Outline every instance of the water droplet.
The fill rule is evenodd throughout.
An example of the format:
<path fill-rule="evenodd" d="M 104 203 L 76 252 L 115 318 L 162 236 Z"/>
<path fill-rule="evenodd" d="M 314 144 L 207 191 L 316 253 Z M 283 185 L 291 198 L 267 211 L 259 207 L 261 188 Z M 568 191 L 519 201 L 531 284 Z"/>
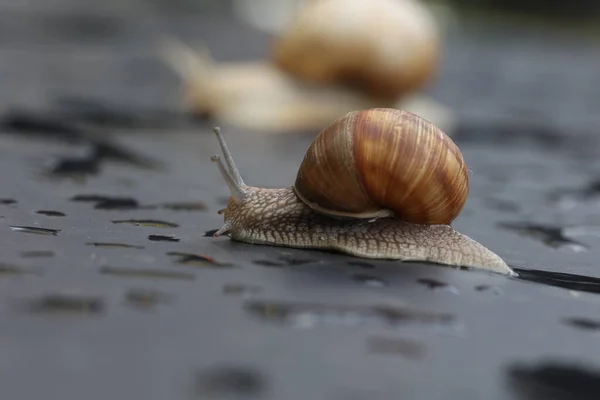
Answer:
<path fill-rule="evenodd" d="M 454 294 L 460 294 L 457 288 L 444 282 L 435 279 L 429 278 L 422 278 L 417 280 L 417 282 L 428 287 L 429 289 L 436 290 L 441 290 L 448 291 Z"/>
<path fill-rule="evenodd" d="M 47 216 L 56 217 L 62 217 L 66 216 L 66 214 L 58 211 L 46 210 L 40 210 L 35 213 Z"/>
<path fill-rule="evenodd" d="M 152 234 L 150 235 L 148 235 L 148 240 L 153 241 L 161 241 L 174 242 L 178 242 L 181 240 L 180 239 L 173 236 L 168 236 Z"/>
<path fill-rule="evenodd" d="M 115 248 L 140 249 L 144 249 L 144 247 L 142 246 L 138 246 L 126 244 L 118 243 L 107 243 L 97 242 L 93 242 L 91 243 L 86 243 L 86 245 L 97 247 L 106 248 Z"/>
<path fill-rule="evenodd" d="M 136 226 L 150 227 L 161 228 L 172 228 L 180 226 L 174 223 L 156 220 L 131 220 L 122 220 L 112 221 L 113 223 L 118 224 L 128 224 Z"/>
<path fill-rule="evenodd" d="M 50 235 L 57 236 L 60 231 L 60 230 L 55 229 L 41 228 L 37 227 L 21 226 L 10 226 L 10 228 L 14 231 L 34 234 L 45 235 Z"/>
<path fill-rule="evenodd" d="M 207 207 L 205 203 L 201 202 L 174 202 L 172 203 L 166 203 L 162 204 L 162 207 L 168 209 L 178 211 L 201 211 L 206 210 Z"/>
<path fill-rule="evenodd" d="M 76 202 L 88 202 L 95 203 L 94 207 L 95 209 L 112 210 L 126 210 L 135 209 L 139 207 L 138 201 L 132 198 L 128 197 L 120 197 L 100 195 L 90 194 L 92 195 L 76 195 L 69 200 Z"/>
<path fill-rule="evenodd" d="M 206 255 L 188 253 L 176 252 L 170 252 L 166 254 L 170 256 L 176 257 L 176 263 L 186 265 L 198 266 L 205 267 L 234 267 L 236 264 L 222 262 L 218 261 L 211 257 Z"/>

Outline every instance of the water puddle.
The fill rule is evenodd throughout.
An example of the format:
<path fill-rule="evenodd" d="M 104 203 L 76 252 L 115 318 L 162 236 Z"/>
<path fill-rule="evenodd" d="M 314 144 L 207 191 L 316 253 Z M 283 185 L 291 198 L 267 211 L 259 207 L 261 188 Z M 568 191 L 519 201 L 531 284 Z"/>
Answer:
<path fill-rule="evenodd" d="M 561 360 L 551 361 L 547 360 L 536 365 L 514 364 L 507 369 L 507 376 L 511 391 L 515 392 L 521 400 L 539 400 L 543 399 L 562 400 L 597 400 L 600 393 L 600 370 L 596 368 L 573 361 Z"/>
<path fill-rule="evenodd" d="M 180 239 L 173 236 L 168 236 L 153 234 L 149 235 L 148 236 L 148 240 L 153 241 L 159 241 L 174 242 L 178 242 L 181 240 Z"/>
<path fill-rule="evenodd" d="M 375 354 L 396 355 L 402 356 L 409 359 L 416 360 L 421 359 L 425 353 L 425 346 L 417 341 L 393 337 L 395 338 L 389 337 L 375 336 L 367 338 L 366 346 L 368 351 Z"/>
<path fill-rule="evenodd" d="M 591 277 L 567 273 L 528 269 L 517 267 L 512 267 L 513 269 L 519 276 L 511 279 L 523 280 L 523 281 L 550 286 L 563 288 L 575 291 L 594 293 L 600 293 L 600 278 Z"/>
<path fill-rule="evenodd" d="M 131 245 L 127 244 L 117 243 L 92 242 L 88 243 L 86 243 L 86 245 L 91 246 L 105 248 L 109 248 L 120 249 L 124 248 L 129 249 L 144 249 L 144 247 L 142 246 Z"/>
<path fill-rule="evenodd" d="M 118 224 L 128 224 L 136 226 L 150 227 L 161 228 L 174 228 L 179 226 L 178 224 L 164 221 L 148 219 L 146 221 L 145 219 L 139 220 L 132 219 L 128 220 L 116 220 L 111 223 Z"/>
<path fill-rule="evenodd" d="M 453 315 L 420 311 L 390 306 L 363 306 L 299 303 L 289 303 L 273 301 L 252 301 L 245 304 L 244 309 L 251 314 L 264 320 L 278 323 L 297 328 L 311 328 L 322 325 L 328 325 L 341 327 L 360 326 L 373 324 L 388 327 L 395 327 L 407 324 L 421 324 L 435 326 L 452 326 L 456 322 Z"/>
<path fill-rule="evenodd" d="M 517 233 L 527 237 L 530 237 L 538 240 L 548 246 L 557 249 L 568 249 L 577 252 L 582 252 L 587 250 L 587 246 L 571 239 L 566 236 L 565 228 L 555 226 L 536 224 L 515 222 L 513 223 L 503 223 L 499 224 L 500 227 Z"/>
<path fill-rule="evenodd" d="M 33 234 L 44 235 L 48 235 L 57 236 L 60 231 L 60 230 L 56 229 L 42 228 L 37 227 L 21 226 L 10 226 L 10 227 L 13 231 Z"/>
<path fill-rule="evenodd" d="M 195 275 L 189 273 L 174 271 L 158 269 L 127 268 L 125 267 L 114 267 L 106 266 L 99 269 L 101 274 L 123 277 L 144 278 L 158 279 L 195 280 Z"/>
<path fill-rule="evenodd" d="M 62 217 L 66 216 L 66 214 L 62 212 L 50 210 L 40 210 L 35 212 L 37 213 L 37 214 L 54 217 Z"/>
<path fill-rule="evenodd" d="M 179 252 L 170 252 L 166 255 L 176 258 L 175 262 L 178 264 L 193 266 L 208 267 L 233 267 L 236 265 L 232 263 L 221 262 L 216 260 L 212 257 L 200 254 L 196 254 Z"/>
<path fill-rule="evenodd" d="M 378 287 L 376 288 L 384 287 L 388 285 L 385 281 L 380 278 L 371 275 L 363 274 L 354 274 L 353 276 L 352 274 L 352 279 L 357 282 L 369 287 Z"/>
<path fill-rule="evenodd" d="M 596 331 L 600 331 L 600 319 L 590 319 L 583 317 L 567 317 L 562 319 L 562 322 L 567 325 L 583 330 Z"/>
<path fill-rule="evenodd" d="M 100 314 L 104 312 L 105 308 L 104 300 L 99 297 L 93 297 L 59 294 L 50 294 L 26 301 L 25 309 L 31 313 L 40 314 L 64 314 L 87 315 Z"/>

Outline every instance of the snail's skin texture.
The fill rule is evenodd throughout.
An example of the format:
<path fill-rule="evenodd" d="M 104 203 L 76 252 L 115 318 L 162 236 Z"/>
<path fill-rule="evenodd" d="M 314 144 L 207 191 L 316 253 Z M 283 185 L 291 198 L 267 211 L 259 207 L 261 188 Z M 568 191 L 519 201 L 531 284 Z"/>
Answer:
<path fill-rule="evenodd" d="M 217 237 L 226 233 L 234 240 L 246 243 L 312 249 L 330 250 L 364 258 L 412 261 L 426 261 L 458 267 L 472 267 L 512 276 L 517 275 L 501 258 L 480 244 L 456 231 L 449 225 L 412 224 L 397 218 L 359 219 L 346 219 L 331 217 L 315 211 L 300 200 L 293 188 L 269 189 L 248 186 L 243 181 L 219 129 L 214 129 L 225 160 L 224 164 L 217 154 L 210 158 L 217 165 L 231 193 L 227 207 L 223 210 L 224 224 L 213 236 Z"/>
<path fill-rule="evenodd" d="M 358 257 L 376 259 L 425 261 L 453 266 L 479 268 L 502 274 L 516 275 L 500 257 L 470 238 L 458 232 L 448 225 L 435 225 L 413 224 L 394 218 L 382 218 L 374 220 L 354 220 L 333 218 L 315 212 L 299 200 L 291 188 L 275 189 L 265 189 L 246 186 L 244 198 L 240 205 L 232 199 L 223 213 L 226 225 L 231 239 L 246 243 L 314 249 L 333 250 Z"/>

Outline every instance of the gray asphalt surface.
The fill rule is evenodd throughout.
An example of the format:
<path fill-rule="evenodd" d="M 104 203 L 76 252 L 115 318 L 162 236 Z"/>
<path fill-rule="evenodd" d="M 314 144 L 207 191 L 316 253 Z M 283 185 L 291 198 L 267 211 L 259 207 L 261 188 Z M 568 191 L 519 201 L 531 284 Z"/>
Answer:
<path fill-rule="evenodd" d="M 269 38 L 226 18 L 168 12 L 156 5 L 112 2 L 90 3 L 36 1 L 28 11 L 6 1 L 0 8 L 0 104 L 2 108 L 0 159 L 0 398 L 9 400 L 50 399 L 275 399 L 280 400 L 337 399 L 596 399 L 600 393 L 599 306 L 600 280 L 600 230 L 597 145 L 600 100 L 598 47 L 577 38 L 554 37 L 545 32 L 455 32 L 448 39 L 444 68 L 428 93 L 455 109 L 462 121 L 454 135 L 473 173 L 469 201 L 454 227 L 491 248 L 522 273 L 520 280 L 417 263 L 369 261 L 327 253 L 246 245 L 204 236 L 207 231 L 219 228 L 227 189 L 209 158 L 218 149 L 209 124 L 191 121 L 178 110 L 178 80 L 156 57 L 156 38 L 165 31 L 185 39 L 205 40 L 219 61 L 261 57 Z M 266 187 L 290 186 L 312 135 L 259 135 L 221 126 L 247 184 Z"/>

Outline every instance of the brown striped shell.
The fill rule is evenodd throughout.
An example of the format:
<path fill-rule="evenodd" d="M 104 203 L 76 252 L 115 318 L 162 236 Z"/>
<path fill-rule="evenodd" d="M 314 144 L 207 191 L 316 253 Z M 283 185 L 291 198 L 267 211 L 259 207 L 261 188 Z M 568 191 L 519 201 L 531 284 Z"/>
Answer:
<path fill-rule="evenodd" d="M 298 172 L 294 189 L 299 198 L 316 211 L 335 216 L 361 218 L 396 216 L 408 222 L 427 224 L 449 224 L 458 216 L 466 201 L 468 193 L 468 169 L 459 148 L 448 136 L 434 125 L 414 114 L 402 110 L 380 108 L 350 112 L 320 132 L 307 151 Z"/>

